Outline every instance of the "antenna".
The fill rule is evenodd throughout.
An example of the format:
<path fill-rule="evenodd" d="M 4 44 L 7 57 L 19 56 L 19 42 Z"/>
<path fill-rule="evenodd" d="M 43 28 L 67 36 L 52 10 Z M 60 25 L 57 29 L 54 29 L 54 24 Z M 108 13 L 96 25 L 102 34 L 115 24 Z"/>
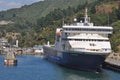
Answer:
<path fill-rule="evenodd" d="M 86 6 L 85 10 L 85 14 L 84 23 L 88 23 L 88 13 L 87 15 L 88 10 Z"/>
<path fill-rule="evenodd" d="M 62 23 L 64 26 L 64 17 Z"/>
<path fill-rule="evenodd" d="M 109 12 L 108 14 L 108 27 L 109 25 Z"/>

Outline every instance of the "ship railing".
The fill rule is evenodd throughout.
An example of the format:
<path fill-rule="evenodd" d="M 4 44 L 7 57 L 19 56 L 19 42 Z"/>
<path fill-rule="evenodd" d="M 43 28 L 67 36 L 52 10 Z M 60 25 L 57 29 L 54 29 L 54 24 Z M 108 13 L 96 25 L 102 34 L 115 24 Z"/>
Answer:
<path fill-rule="evenodd" d="M 74 30 L 76 31 L 72 30 L 66 30 L 63 32 L 68 33 L 93 33 L 97 34 L 95 33 L 102 34 L 112 34 L 112 32 L 110 31 L 78 31 Z"/>
<path fill-rule="evenodd" d="M 108 51 L 103 50 L 99 49 L 91 49 L 79 48 L 71 48 L 68 50 L 73 51 L 77 51 L 86 52 L 90 52 L 99 53 L 97 52 L 102 53 L 110 53 L 111 51 L 110 50 Z"/>

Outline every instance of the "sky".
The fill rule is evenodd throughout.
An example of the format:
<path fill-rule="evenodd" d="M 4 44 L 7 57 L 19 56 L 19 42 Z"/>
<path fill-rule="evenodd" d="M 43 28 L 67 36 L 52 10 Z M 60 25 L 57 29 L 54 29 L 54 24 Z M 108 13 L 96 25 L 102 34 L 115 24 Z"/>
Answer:
<path fill-rule="evenodd" d="M 19 8 L 24 5 L 28 5 L 34 3 L 35 2 L 44 1 L 42 0 L 0 0 L 0 11 L 7 10 L 13 8 Z"/>

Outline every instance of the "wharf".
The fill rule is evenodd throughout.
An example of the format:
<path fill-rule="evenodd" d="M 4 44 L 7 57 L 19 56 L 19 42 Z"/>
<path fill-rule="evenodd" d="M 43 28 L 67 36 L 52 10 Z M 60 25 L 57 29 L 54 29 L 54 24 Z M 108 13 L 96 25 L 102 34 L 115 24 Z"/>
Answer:
<path fill-rule="evenodd" d="M 112 70 L 119 71 L 120 73 L 120 53 L 111 53 L 106 59 L 104 63 L 103 64 L 103 68 L 111 69 Z"/>
<path fill-rule="evenodd" d="M 4 54 L 3 55 L 7 53 L 7 51 L 8 53 L 10 49 L 12 51 L 16 54 L 14 55 L 43 55 L 43 52 L 40 51 L 40 52 L 36 50 L 35 49 L 30 47 L 31 48 L 21 48 L 17 47 L 13 47 L 11 48 L 7 48 L 1 49 L 0 47 L 0 54 Z"/>
<path fill-rule="evenodd" d="M 11 47 L 13 48 L 8 48 L 0 49 L 1 50 L 1 54 L 5 54 L 10 51 L 14 52 L 17 56 L 17 54 L 20 55 L 18 54 L 23 54 L 23 49 L 21 48 L 17 48 Z"/>

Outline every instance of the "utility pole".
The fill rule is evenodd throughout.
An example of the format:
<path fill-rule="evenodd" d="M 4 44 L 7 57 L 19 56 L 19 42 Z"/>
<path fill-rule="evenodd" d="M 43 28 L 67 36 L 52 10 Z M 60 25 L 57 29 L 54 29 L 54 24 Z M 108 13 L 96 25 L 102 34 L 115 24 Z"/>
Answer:
<path fill-rule="evenodd" d="M 108 27 L 109 25 L 109 12 L 108 14 Z"/>

